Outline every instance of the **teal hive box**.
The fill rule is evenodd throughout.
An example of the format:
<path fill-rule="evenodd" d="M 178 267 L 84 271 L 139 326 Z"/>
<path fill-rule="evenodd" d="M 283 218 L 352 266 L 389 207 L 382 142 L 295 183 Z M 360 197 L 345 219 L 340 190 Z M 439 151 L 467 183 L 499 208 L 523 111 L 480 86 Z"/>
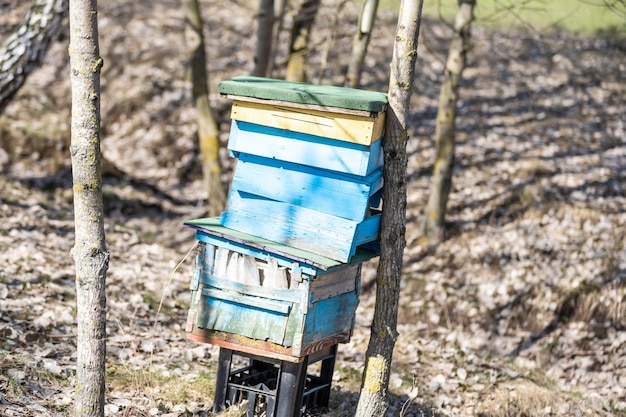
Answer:
<path fill-rule="evenodd" d="M 196 229 L 196 238 L 199 243 L 191 286 L 191 301 L 186 327 L 188 339 L 216 344 L 220 346 L 295 362 L 308 355 L 329 346 L 349 340 L 359 299 L 361 262 L 376 255 L 372 252 L 360 250 L 353 263 L 345 264 L 308 252 L 285 246 L 223 227 L 216 218 L 189 221 L 185 224 Z"/>

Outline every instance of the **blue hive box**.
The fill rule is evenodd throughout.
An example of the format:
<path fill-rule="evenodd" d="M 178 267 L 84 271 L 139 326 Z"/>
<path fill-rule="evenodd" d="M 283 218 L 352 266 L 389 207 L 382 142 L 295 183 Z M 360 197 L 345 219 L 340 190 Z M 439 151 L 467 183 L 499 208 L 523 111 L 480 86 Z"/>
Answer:
<path fill-rule="evenodd" d="M 384 130 L 384 113 L 387 101 L 385 94 L 345 88 L 297 83 L 254 77 L 239 77 L 220 83 L 218 91 L 234 100 L 231 113 L 232 127 L 228 147 L 238 160 L 226 209 L 219 220 L 223 226 L 347 263 L 353 258 L 359 246 L 375 243 L 379 238 L 380 216 L 379 208 L 382 188 L 382 137 Z"/>

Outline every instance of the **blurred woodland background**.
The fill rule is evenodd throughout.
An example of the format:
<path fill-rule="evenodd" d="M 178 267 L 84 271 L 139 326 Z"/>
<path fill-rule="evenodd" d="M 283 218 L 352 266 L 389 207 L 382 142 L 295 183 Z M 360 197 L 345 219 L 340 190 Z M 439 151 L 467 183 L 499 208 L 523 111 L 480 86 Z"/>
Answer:
<path fill-rule="evenodd" d="M 466 64 L 459 82 L 454 134 L 454 162 L 437 234 L 424 234 L 433 187 L 433 168 L 437 159 L 436 120 L 449 50 L 459 31 L 455 29 L 456 1 L 425 1 L 410 115 L 407 228 L 396 348 L 390 386 L 390 416 L 626 416 L 626 54 L 626 8 L 621 0 L 541 1 L 478 0 L 465 48 Z M 101 99 L 105 223 L 110 262 L 107 278 L 107 416 L 210 415 L 217 349 L 185 340 L 183 325 L 188 305 L 193 232 L 181 226 L 184 220 L 205 216 L 209 206 L 197 108 L 185 4 L 174 0 L 105 1 L 99 3 L 100 51 L 103 59 Z M 65 416 L 72 410 L 76 339 L 74 265 L 69 253 L 74 241 L 70 155 L 70 95 L 67 21 L 62 21 L 42 61 L 0 112 L 0 416 Z M 218 184 L 226 189 L 234 163 L 225 147 L 230 126 L 230 100 L 215 94 L 218 82 L 254 72 L 260 2 L 200 0 L 210 104 L 217 131 Z M 345 86 L 362 4 L 359 0 L 322 0 L 308 28 L 301 73 L 307 82 Z M 360 303 L 352 341 L 339 347 L 330 410 L 320 410 L 318 416 L 354 416 L 373 311 L 376 259 L 364 269 Z M 386 93 L 399 1 L 380 1 L 360 76 L 360 88 Z M 292 33 L 301 5 L 316 2 L 286 1 L 283 25 L 277 29 L 270 77 L 287 78 Z M 0 5 L 0 45 L 4 45 L 36 1 L 1 0 Z"/>

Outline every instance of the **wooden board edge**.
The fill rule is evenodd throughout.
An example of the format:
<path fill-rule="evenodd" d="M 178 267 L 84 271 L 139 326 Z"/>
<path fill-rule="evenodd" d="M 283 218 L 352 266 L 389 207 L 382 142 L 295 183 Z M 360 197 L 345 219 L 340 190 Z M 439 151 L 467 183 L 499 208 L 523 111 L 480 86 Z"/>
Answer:
<path fill-rule="evenodd" d="M 271 99 L 265 99 L 228 94 L 221 94 L 225 97 L 234 101 L 241 101 L 271 105 L 277 105 L 302 109 L 314 110 L 333 113 L 346 114 L 368 117 L 377 118 L 385 113 L 387 105 L 385 104 L 382 110 L 378 112 L 365 110 L 347 109 L 348 108 L 335 107 L 313 104 L 307 104 Z"/>
<path fill-rule="evenodd" d="M 254 355 L 295 363 L 299 363 L 306 359 L 307 356 L 339 343 L 346 343 L 350 340 L 351 332 L 343 332 L 305 346 L 301 351 L 301 355 L 293 355 L 294 348 L 281 346 L 273 343 L 248 338 L 244 336 L 202 329 L 197 327 L 191 332 L 187 332 L 186 336 L 188 340 L 215 345 L 221 347 Z"/>

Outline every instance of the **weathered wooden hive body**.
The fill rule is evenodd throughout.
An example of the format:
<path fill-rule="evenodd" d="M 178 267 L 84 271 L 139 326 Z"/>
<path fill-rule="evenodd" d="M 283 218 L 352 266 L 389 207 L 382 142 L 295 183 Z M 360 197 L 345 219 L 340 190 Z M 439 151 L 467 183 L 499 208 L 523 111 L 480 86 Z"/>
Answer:
<path fill-rule="evenodd" d="M 251 77 L 239 77 L 219 84 L 219 92 L 233 99 L 232 126 L 228 146 L 237 161 L 226 210 L 219 218 L 191 220 L 186 225 L 195 228 L 199 246 L 191 288 L 192 298 L 186 329 L 189 338 L 245 352 L 268 355 L 283 360 L 295 362 L 328 346 L 350 340 L 359 295 L 361 263 L 377 255 L 380 219 L 379 207 L 383 184 L 381 139 L 384 126 L 385 95 L 338 87 L 326 87 Z"/>
<path fill-rule="evenodd" d="M 257 354 L 264 353 L 282 360 L 297 361 L 309 354 L 331 345 L 348 341 L 351 335 L 359 296 L 361 263 L 376 253 L 360 249 L 351 264 L 344 264 L 327 258 L 222 227 L 215 218 L 189 221 L 187 225 L 197 229 L 196 236 L 199 243 L 191 286 L 191 301 L 186 328 L 190 339 Z"/>

